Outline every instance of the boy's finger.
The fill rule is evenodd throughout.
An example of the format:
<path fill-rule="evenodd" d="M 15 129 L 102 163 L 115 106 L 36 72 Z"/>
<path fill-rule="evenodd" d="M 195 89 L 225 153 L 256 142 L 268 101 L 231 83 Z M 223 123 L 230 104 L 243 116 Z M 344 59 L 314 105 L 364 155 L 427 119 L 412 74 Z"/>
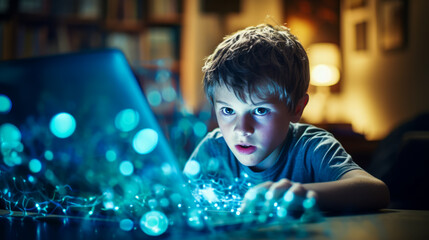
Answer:
<path fill-rule="evenodd" d="M 255 201 L 256 201 L 262 197 L 265 197 L 265 195 L 268 190 L 273 183 L 274 182 L 268 181 L 270 182 L 265 182 L 258 185 L 248 190 L 244 196 L 242 203 L 238 211 L 241 212 L 252 210 L 252 206 L 255 205 Z"/>
<path fill-rule="evenodd" d="M 293 182 L 287 179 L 281 179 L 280 181 L 273 183 L 270 187 L 268 191 L 265 195 L 266 200 L 270 201 L 271 200 L 275 200 L 280 198 L 293 184 Z"/>

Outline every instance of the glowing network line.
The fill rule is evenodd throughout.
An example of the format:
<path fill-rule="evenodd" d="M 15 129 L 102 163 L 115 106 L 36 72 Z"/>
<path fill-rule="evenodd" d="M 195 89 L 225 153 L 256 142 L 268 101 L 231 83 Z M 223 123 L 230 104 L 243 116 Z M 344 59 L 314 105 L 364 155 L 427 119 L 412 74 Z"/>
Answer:
<path fill-rule="evenodd" d="M 0 138 L 2 162 L 0 162 L 0 201 L 11 214 L 15 211 L 21 211 L 26 215 L 31 212 L 36 217 L 53 214 L 74 215 L 87 217 L 108 216 L 117 218 L 121 231 L 133 231 L 139 227 L 146 235 L 157 236 L 164 234 L 171 227 L 180 224 L 182 219 L 189 226 L 195 229 L 203 229 L 211 219 L 206 212 L 213 211 L 226 212 L 233 216 L 241 217 L 240 209 L 244 195 L 253 185 L 245 173 L 239 178 L 231 179 L 222 175 L 221 159 L 209 158 L 208 165 L 203 168 L 197 160 L 188 161 L 184 168 L 184 175 L 189 179 L 184 186 L 175 185 L 175 170 L 169 163 L 151 153 L 158 147 L 159 135 L 154 129 L 139 127 L 141 117 L 135 109 L 128 108 L 118 111 L 112 121 L 100 130 L 99 123 L 86 120 L 86 124 L 92 124 L 97 131 L 82 132 L 78 127 L 82 125 L 78 118 L 67 112 L 59 112 L 47 121 L 43 119 L 29 118 L 27 122 L 19 126 L 12 123 L 1 123 L 0 128 Z M 206 134 L 208 128 L 201 120 L 193 121 L 186 118 L 180 118 L 174 127 L 172 138 L 181 142 L 181 137 L 191 137 L 200 138 Z M 286 194 L 284 199 L 269 206 L 262 206 L 264 214 L 260 214 L 259 221 L 263 222 L 269 218 L 277 217 L 283 219 L 289 216 L 288 207 L 293 198 Z M 308 220 L 317 215 L 313 210 L 316 205 L 315 199 L 305 199 L 302 207 L 310 211 L 306 216 Z M 0 114 L 8 113 L 13 105 L 8 98 L 0 94 Z M 57 140 L 66 141 L 79 134 L 87 137 L 85 142 L 58 145 Z M 176 95 L 169 89 L 163 91 L 161 96 L 164 101 L 169 101 Z M 187 200 L 182 193 L 189 190 L 192 198 Z M 77 151 L 80 147 L 92 151 Z M 159 75 L 160 79 L 169 76 Z M 108 133 L 97 133 L 104 130 Z"/>

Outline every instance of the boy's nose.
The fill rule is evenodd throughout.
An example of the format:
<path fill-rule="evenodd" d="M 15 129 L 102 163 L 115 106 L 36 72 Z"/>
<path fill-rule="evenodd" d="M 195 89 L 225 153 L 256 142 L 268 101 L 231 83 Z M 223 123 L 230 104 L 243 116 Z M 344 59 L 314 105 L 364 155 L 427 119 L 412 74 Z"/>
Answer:
<path fill-rule="evenodd" d="M 254 132 L 253 120 L 251 116 L 248 114 L 245 115 L 237 119 L 236 125 L 234 130 L 238 133 L 243 136 L 247 136 L 253 134 Z"/>

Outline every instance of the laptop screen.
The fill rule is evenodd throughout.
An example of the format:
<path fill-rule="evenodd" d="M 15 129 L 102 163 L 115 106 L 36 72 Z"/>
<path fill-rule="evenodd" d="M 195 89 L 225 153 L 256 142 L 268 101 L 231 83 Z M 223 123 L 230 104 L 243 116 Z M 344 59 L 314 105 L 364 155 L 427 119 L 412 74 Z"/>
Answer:
<path fill-rule="evenodd" d="M 139 218 L 147 213 L 154 214 L 160 218 L 167 216 L 170 220 L 172 215 L 181 215 L 181 209 L 189 196 L 174 156 L 150 108 L 136 79 L 123 54 L 117 50 L 110 49 L 88 52 L 0 62 L 0 134 L 1 140 L 0 171 L 0 207 L 12 210 L 31 211 L 42 215 L 54 213 L 89 215 L 108 215 Z"/>

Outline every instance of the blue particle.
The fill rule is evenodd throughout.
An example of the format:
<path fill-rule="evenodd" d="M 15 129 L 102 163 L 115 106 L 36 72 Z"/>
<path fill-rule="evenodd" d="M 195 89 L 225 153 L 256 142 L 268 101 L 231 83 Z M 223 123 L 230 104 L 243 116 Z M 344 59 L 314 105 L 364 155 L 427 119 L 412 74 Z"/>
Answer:
<path fill-rule="evenodd" d="M 41 162 L 37 159 L 31 159 L 29 163 L 29 167 L 30 171 L 34 172 L 32 173 L 37 173 L 41 171 L 42 167 L 42 166 Z"/>
<path fill-rule="evenodd" d="M 160 105 L 162 101 L 162 97 L 159 91 L 155 90 L 150 90 L 147 95 L 147 99 L 150 105 L 155 106 L 155 107 Z"/>
<path fill-rule="evenodd" d="M 145 233 L 148 235 L 153 236 L 158 236 L 162 234 L 167 230 L 168 226 L 168 219 L 164 213 L 154 210 L 148 212 L 144 214 L 140 221 L 140 227 L 143 231 Z"/>
<path fill-rule="evenodd" d="M 167 163 L 163 163 L 161 167 L 162 171 L 163 171 L 164 175 L 167 175 L 165 176 L 172 174 L 173 170 L 171 165 Z"/>
<path fill-rule="evenodd" d="M 113 209 L 115 207 L 113 202 L 109 200 L 107 200 L 103 202 L 104 207 L 107 209 Z"/>
<path fill-rule="evenodd" d="M 14 125 L 10 123 L 5 123 L 0 126 L 0 139 L 5 143 L 12 144 L 13 146 L 11 147 L 13 147 L 18 144 L 21 140 L 21 133 L 18 128 Z"/>
<path fill-rule="evenodd" d="M 165 69 L 162 69 L 158 71 L 157 72 L 155 76 L 156 83 L 157 82 L 167 82 L 171 77 L 171 73 L 170 71 Z"/>
<path fill-rule="evenodd" d="M 183 172 L 184 172 L 187 177 L 191 178 L 195 177 L 200 173 L 201 169 L 199 162 L 195 160 L 189 160 L 185 165 Z"/>
<path fill-rule="evenodd" d="M 276 211 L 277 216 L 281 218 L 285 218 L 286 217 L 288 213 L 286 208 L 282 207 L 278 207 L 280 208 L 277 208 L 277 213 Z"/>
<path fill-rule="evenodd" d="M 117 155 L 115 151 L 113 150 L 108 150 L 105 155 L 105 156 L 107 160 L 107 161 L 112 162 L 116 160 L 117 159 Z"/>
<path fill-rule="evenodd" d="M 198 137 L 203 137 L 207 132 L 207 126 L 202 122 L 198 122 L 194 124 L 193 128 L 194 134 Z"/>
<path fill-rule="evenodd" d="M 284 198 L 284 202 L 285 201 L 288 203 L 292 202 L 294 199 L 294 193 L 291 191 L 287 191 L 283 198 Z"/>
<path fill-rule="evenodd" d="M 199 230 L 203 229 L 204 225 L 204 223 L 201 219 L 201 215 L 199 211 L 195 209 L 192 209 L 188 214 L 188 220 L 187 218 L 188 225 L 194 228 Z"/>
<path fill-rule="evenodd" d="M 163 89 L 162 90 L 162 95 L 163 99 L 167 102 L 171 102 L 175 100 L 177 95 L 175 90 L 172 86 L 168 86 L 170 87 L 167 87 Z"/>
<path fill-rule="evenodd" d="M 138 125 L 140 116 L 138 112 L 132 109 L 124 109 L 117 114 L 115 120 L 115 125 L 117 129 L 124 132 L 128 132 L 132 130 Z"/>
<path fill-rule="evenodd" d="M 134 170 L 134 168 L 133 164 L 129 161 L 125 161 L 121 162 L 121 163 L 119 167 L 120 172 L 125 176 L 128 176 L 132 174 Z"/>
<path fill-rule="evenodd" d="M 53 160 L 53 158 L 54 156 L 52 151 L 48 150 L 46 150 L 44 154 L 45 159 L 49 161 Z"/>
<path fill-rule="evenodd" d="M 28 177 L 28 181 L 32 183 L 33 183 L 35 179 L 34 178 L 33 176 L 29 175 Z"/>
<path fill-rule="evenodd" d="M 120 228 L 124 231 L 128 231 L 132 230 L 132 229 L 134 226 L 134 224 L 132 220 L 128 219 L 124 219 L 120 221 Z"/>
<path fill-rule="evenodd" d="M 313 208 L 316 204 L 316 199 L 314 198 L 308 198 L 303 201 L 303 206 L 305 209 L 309 209 Z"/>
<path fill-rule="evenodd" d="M 133 147 L 136 152 L 140 154 L 147 154 L 153 151 L 157 145 L 158 143 L 158 136 L 157 132 L 152 129 L 147 128 L 142 130 L 141 130 L 134 136 L 133 143 Z"/>
<path fill-rule="evenodd" d="M 50 129 L 51 131 L 56 137 L 61 138 L 66 138 L 72 135 L 74 132 L 76 128 L 76 122 L 73 116 L 68 113 L 62 113 L 55 115 L 51 120 L 50 125 Z"/>
<path fill-rule="evenodd" d="M 10 98 L 3 94 L 0 94 L 0 113 L 7 113 L 11 110 L 12 106 L 12 102 L 11 102 Z"/>
<path fill-rule="evenodd" d="M 192 123 L 187 119 L 182 119 L 180 120 L 179 121 L 178 126 L 183 132 L 187 132 L 191 127 L 192 129 Z"/>

